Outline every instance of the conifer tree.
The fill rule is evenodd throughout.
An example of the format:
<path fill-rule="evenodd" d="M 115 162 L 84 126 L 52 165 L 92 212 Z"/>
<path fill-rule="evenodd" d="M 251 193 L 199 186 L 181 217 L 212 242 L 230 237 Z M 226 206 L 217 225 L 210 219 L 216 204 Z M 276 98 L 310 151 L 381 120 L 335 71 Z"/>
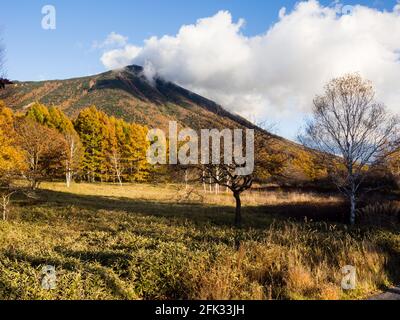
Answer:
<path fill-rule="evenodd" d="M 104 152 L 105 130 L 103 123 L 104 119 L 96 108 L 92 106 L 81 111 L 74 123 L 75 129 L 79 135 L 83 146 L 83 152 L 82 169 L 86 179 L 90 182 L 94 182 L 100 178 L 103 170 L 102 163 L 104 163 L 106 159 Z"/>

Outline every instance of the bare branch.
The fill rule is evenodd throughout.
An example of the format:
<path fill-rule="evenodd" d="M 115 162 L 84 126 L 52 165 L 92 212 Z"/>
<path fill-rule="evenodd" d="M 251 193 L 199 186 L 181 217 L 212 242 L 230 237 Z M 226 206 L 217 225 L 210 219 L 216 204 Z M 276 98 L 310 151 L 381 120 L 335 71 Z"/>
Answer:
<path fill-rule="evenodd" d="M 324 95 L 314 98 L 313 119 L 307 124 L 304 135 L 299 138 L 303 144 L 320 152 L 320 155 L 330 154 L 332 159 L 331 173 L 337 186 L 349 199 L 351 203 L 351 223 L 354 223 L 356 198 L 368 170 L 380 163 L 397 149 L 399 145 L 399 136 L 400 122 L 398 117 L 389 113 L 383 104 L 375 102 L 375 94 L 370 81 L 363 80 L 358 74 L 350 74 L 334 79 L 326 86 Z"/>

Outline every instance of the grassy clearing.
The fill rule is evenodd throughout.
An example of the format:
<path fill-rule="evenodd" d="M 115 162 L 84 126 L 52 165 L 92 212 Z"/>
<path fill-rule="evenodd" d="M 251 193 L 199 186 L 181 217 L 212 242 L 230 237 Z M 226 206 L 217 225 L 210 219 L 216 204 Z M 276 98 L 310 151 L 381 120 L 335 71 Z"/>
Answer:
<path fill-rule="evenodd" d="M 250 192 L 243 196 L 245 226 L 240 232 L 231 227 L 233 216 L 233 200 L 229 194 L 216 195 L 204 194 L 198 190 L 187 193 L 182 186 L 171 185 L 166 186 L 139 185 L 122 187 L 110 185 L 75 185 L 68 191 L 61 183 L 44 184 L 37 200 L 20 199 L 14 207 L 9 221 L 0 223 L 0 299 L 7 299 L 360 299 L 399 280 L 400 235 L 396 227 L 377 230 L 361 229 L 347 230 L 339 223 L 303 221 L 303 214 L 318 219 L 322 213 L 333 211 L 341 205 L 340 200 L 332 197 L 301 194 Z M 340 287 L 342 276 L 340 269 L 346 265 L 356 266 L 358 273 L 357 290 L 343 292 Z M 57 289 L 49 291 L 41 289 L 41 271 L 44 265 L 54 265 L 57 271 Z"/>

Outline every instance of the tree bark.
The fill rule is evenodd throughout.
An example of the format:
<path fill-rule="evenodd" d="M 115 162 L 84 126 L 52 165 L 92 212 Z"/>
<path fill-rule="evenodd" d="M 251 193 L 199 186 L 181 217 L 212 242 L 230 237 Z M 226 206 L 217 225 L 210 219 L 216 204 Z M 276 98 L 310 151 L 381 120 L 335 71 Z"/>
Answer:
<path fill-rule="evenodd" d="M 121 175 L 118 171 L 117 177 L 119 185 L 120 186 L 122 187 L 123 185 L 121 177 Z"/>
<path fill-rule="evenodd" d="M 68 158 L 66 161 L 66 185 L 69 189 L 72 181 L 73 173 L 73 167 L 75 144 L 74 139 L 70 137 L 68 138 L 69 137 L 65 138 L 70 141 L 69 153 Z"/>
<path fill-rule="evenodd" d="M 4 195 L 3 198 L 2 209 L 3 217 L 3 221 L 6 221 L 7 219 L 7 208 L 6 199 Z"/>
<path fill-rule="evenodd" d="M 68 169 L 67 168 L 66 179 L 66 184 L 67 188 L 70 188 L 72 178 L 72 174 L 70 170 Z"/>
<path fill-rule="evenodd" d="M 355 194 L 351 194 L 350 199 L 350 225 L 354 225 L 355 224 L 356 214 L 356 199 Z"/>
<path fill-rule="evenodd" d="M 3 194 L 2 197 L 2 205 L 1 203 L 2 208 L 3 220 L 6 221 L 7 219 L 9 209 L 8 206 L 10 202 L 11 197 L 13 193 L 8 193 L 10 194 Z"/>
<path fill-rule="evenodd" d="M 241 228 L 242 222 L 241 208 L 241 204 L 240 193 L 234 193 L 234 197 L 236 201 L 235 219 L 235 225 L 237 228 Z"/>

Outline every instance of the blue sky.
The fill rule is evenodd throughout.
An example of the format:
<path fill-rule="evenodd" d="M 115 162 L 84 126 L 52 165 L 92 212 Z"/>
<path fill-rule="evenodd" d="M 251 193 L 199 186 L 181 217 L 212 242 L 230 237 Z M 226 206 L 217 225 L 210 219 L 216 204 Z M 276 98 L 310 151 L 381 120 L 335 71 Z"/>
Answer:
<path fill-rule="evenodd" d="M 231 12 L 234 19 L 244 18 L 246 22 L 243 34 L 250 36 L 264 32 L 278 19 L 279 9 L 284 6 L 289 9 L 293 7 L 296 1 L 288 0 L 271 1 L 259 0 L 203 0 L 199 1 L 169 0 L 138 1 L 130 0 L 99 1 L 95 0 L 51 0 L 47 1 L 27 0 L 2 1 L 0 16 L 0 25 L 3 31 L 2 37 L 7 49 L 7 73 L 10 78 L 21 80 L 33 80 L 63 78 L 67 78 L 102 72 L 104 68 L 99 60 L 101 52 L 92 48 L 93 41 L 101 41 L 112 31 L 128 36 L 131 43 L 141 46 L 144 39 L 154 35 L 159 36 L 176 33 L 182 25 L 195 23 L 197 19 L 214 15 L 220 10 L 227 10 Z M 41 8 L 48 4 L 54 5 L 57 11 L 57 30 L 42 30 L 41 25 Z M 358 3 L 379 8 L 392 9 L 396 1 L 384 0 L 380 1 L 345 1 L 346 5 Z M 333 1 L 321 1 L 321 3 L 328 5 Z"/>
<path fill-rule="evenodd" d="M 297 1 L 289 0 L 200 0 L 196 1 L 172 0 L 155 0 L 151 1 L 119 0 L 110 1 L 102 0 L 14 0 L 1 3 L 0 28 L 7 55 L 6 67 L 8 77 L 14 80 L 34 80 L 63 79 L 99 73 L 107 70 L 100 60 L 106 49 L 93 47 L 95 42 L 100 43 L 112 32 L 128 37 L 128 46 L 144 47 L 144 40 L 154 36 L 170 35 L 175 37 L 183 25 L 195 24 L 198 19 L 208 17 L 217 20 L 217 13 L 222 10 L 229 12 L 233 20 L 227 27 L 222 22 L 220 33 L 231 35 L 236 44 L 241 41 L 241 35 L 253 40 L 258 36 L 263 36 L 269 41 L 265 33 L 280 20 L 279 9 L 286 7 L 286 15 L 296 19 L 305 19 L 300 11 L 294 9 Z M 290 27 L 289 18 L 285 20 L 286 25 L 276 32 L 282 43 L 275 42 L 276 48 L 265 45 L 265 53 L 273 62 L 265 62 L 258 49 L 250 47 L 259 58 L 260 70 L 254 67 L 254 82 L 243 83 L 244 76 L 239 73 L 245 69 L 249 61 L 243 58 L 243 66 L 233 66 L 231 70 L 218 70 L 208 75 L 193 73 L 189 66 L 184 70 L 169 70 L 162 65 L 167 77 L 226 106 L 229 110 L 243 114 L 241 107 L 248 107 L 248 114 L 257 116 L 277 123 L 278 133 L 290 139 L 294 139 L 312 101 L 312 97 L 327 79 L 325 75 L 334 76 L 336 71 L 360 71 L 372 80 L 377 80 L 378 93 L 388 101 L 397 103 L 399 95 L 393 94 L 393 85 L 399 78 L 400 58 L 395 57 L 400 51 L 400 42 L 396 35 L 400 30 L 385 31 L 389 28 L 399 26 L 395 21 L 399 16 L 384 17 L 384 22 L 377 13 L 384 11 L 392 12 L 398 0 L 341 0 L 342 5 L 361 5 L 378 10 L 367 13 L 373 23 L 369 23 L 361 11 L 354 16 L 354 22 L 359 28 L 354 37 L 358 42 L 353 44 L 353 34 L 349 37 L 345 29 L 338 31 L 327 29 L 313 35 L 321 42 L 316 42 L 314 48 L 297 41 L 307 29 L 299 31 L 296 25 L 291 27 L 293 38 L 287 37 L 286 27 Z M 41 28 L 42 15 L 41 10 L 44 5 L 52 5 L 56 8 L 57 20 L 56 30 L 45 30 Z M 245 25 L 232 34 L 230 29 L 241 17 L 246 21 Z M 331 39 L 343 39 L 344 44 L 329 43 L 325 49 L 325 37 Z M 337 0 L 320 0 L 321 7 L 332 7 Z M 237 88 L 226 86 L 226 79 L 235 82 L 234 75 L 238 76 Z M 162 62 L 162 53 L 150 51 L 146 53 Z M 361 31 L 370 34 L 367 42 L 357 36 Z M 309 61 L 303 61 L 295 55 L 302 50 Z M 221 52 L 230 44 L 220 43 Z M 314 71 L 314 59 L 316 74 L 310 77 L 309 70 Z M 247 50 L 248 43 L 244 42 L 239 45 Z M 354 51 L 361 53 L 362 59 L 354 55 Z M 265 77 L 261 72 L 274 74 L 270 77 Z M 195 53 L 191 52 L 188 58 L 196 58 Z M 319 26 L 324 27 L 326 23 L 321 19 Z M 159 42 L 157 47 L 162 49 L 165 44 Z M 380 77 L 384 69 L 388 77 Z M 287 44 L 293 54 L 288 56 Z M 258 77 L 264 82 L 258 87 Z M 377 32 L 374 23 L 381 26 Z M 279 64 L 279 68 L 273 69 L 274 64 Z M 293 69 L 302 75 L 293 74 Z M 231 55 L 228 48 L 227 59 Z M 344 25 L 337 24 L 338 29 Z M 306 10 L 316 10 L 310 7 Z M 202 81 L 211 78 L 208 82 Z"/>

